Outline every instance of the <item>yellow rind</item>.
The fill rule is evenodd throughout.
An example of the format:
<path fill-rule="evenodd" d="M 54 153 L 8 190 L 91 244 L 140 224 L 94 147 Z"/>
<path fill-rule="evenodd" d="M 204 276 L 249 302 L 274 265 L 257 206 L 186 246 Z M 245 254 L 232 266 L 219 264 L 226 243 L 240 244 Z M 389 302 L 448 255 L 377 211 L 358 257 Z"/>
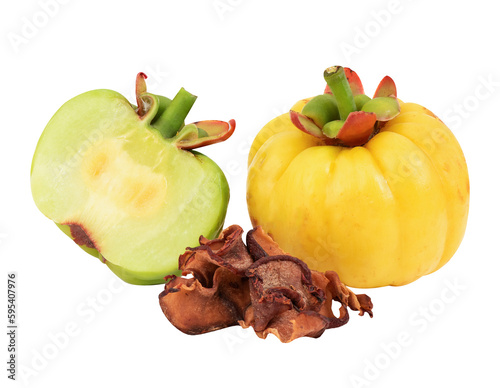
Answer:
<path fill-rule="evenodd" d="M 304 260 L 311 268 L 322 271 L 335 270 L 347 285 L 360 288 L 407 284 L 442 267 L 453 255 L 458 248 L 465 232 L 469 202 L 469 179 L 464 155 L 452 132 L 430 111 L 420 105 L 401 102 L 401 114 L 386 124 L 383 130 L 362 147 L 347 148 L 321 145 L 320 141 L 296 129 L 287 114 L 270 121 L 256 137 L 250 153 L 247 187 L 247 198 L 249 213 L 254 226 L 261 225 L 287 252 Z"/>

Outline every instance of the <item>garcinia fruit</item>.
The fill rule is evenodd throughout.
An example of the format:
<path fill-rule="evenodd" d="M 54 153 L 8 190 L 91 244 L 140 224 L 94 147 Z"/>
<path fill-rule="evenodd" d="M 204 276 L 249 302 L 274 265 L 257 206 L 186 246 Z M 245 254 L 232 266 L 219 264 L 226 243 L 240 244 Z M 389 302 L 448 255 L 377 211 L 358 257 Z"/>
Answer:
<path fill-rule="evenodd" d="M 360 79 L 353 70 L 333 65 L 322 74 L 327 86 L 324 92 L 335 99 L 337 111 L 323 102 L 329 97 L 317 97 L 298 100 L 289 113 L 278 116 L 265 125 L 257 135 L 250 150 L 247 185 L 247 199 L 249 214 L 253 225 L 262 227 L 287 254 L 300 258 L 314 271 L 335 271 L 346 286 L 366 288 L 408 284 L 443 267 L 457 251 L 465 232 L 468 216 L 470 192 L 468 171 L 464 153 L 452 132 L 436 115 L 421 105 L 403 101 L 398 98 L 395 82 L 387 76 L 382 79 L 371 99 L 366 95 Z"/>
<path fill-rule="evenodd" d="M 40 138 L 34 154 L 31 171 L 31 185 L 33 197 L 38 208 L 86 252 L 101 259 L 113 272 L 125 281 L 134 284 L 164 284 L 166 275 L 177 273 L 178 257 L 189 246 L 195 246 L 200 235 L 215 238 L 222 229 L 229 199 L 228 183 L 221 169 L 210 158 L 192 149 L 225 140 L 231 136 L 235 127 L 234 119 L 227 122 L 211 120 L 184 125 L 184 120 L 197 97 L 182 89 L 172 100 L 147 92 L 145 83 L 146 75 L 139 72 L 136 81 L 137 106 L 131 104 L 119 93 L 109 90 L 95 90 L 84 93 L 66 102 L 50 120 Z"/>

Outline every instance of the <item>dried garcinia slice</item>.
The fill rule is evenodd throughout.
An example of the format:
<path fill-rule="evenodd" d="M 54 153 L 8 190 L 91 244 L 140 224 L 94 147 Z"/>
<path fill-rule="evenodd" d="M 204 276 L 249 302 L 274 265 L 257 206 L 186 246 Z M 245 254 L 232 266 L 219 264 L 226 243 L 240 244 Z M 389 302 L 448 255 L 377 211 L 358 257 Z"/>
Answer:
<path fill-rule="evenodd" d="M 160 304 L 164 313 L 171 323 L 180 330 L 188 334 L 199 334 L 216 330 L 235 325 L 242 317 L 250 303 L 248 280 L 244 275 L 245 271 L 253 262 L 241 238 L 243 231 L 239 226 L 231 226 L 222 232 L 218 239 L 210 240 L 200 237 L 200 246 L 195 248 L 187 248 L 186 252 L 179 257 L 179 268 L 182 272 L 183 277 L 168 276 L 164 291 L 160 295 Z"/>
<path fill-rule="evenodd" d="M 183 277 L 169 276 L 164 290 L 159 296 L 161 308 L 166 316 L 175 327 L 187 334 L 199 334 L 239 324 L 243 327 L 253 327 L 258 337 L 265 338 L 271 332 L 283 342 L 288 342 L 301 337 L 319 337 L 326 329 L 342 326 L 349 321 L 348 307 L 363 316 L 365 312 L 372 316 L 372 304 L 368 295 L 356 295 L 340 282 L 338 275 L 332 271 L 322 273 L 310 270 L 304 262 L 285 253 L 259 226 L 246 233 L 246 247 L 242 239 L 243 229 L 236 224 L 223 231 L 218 239 L 210 240 L 200 237 L 200 247 L 188 248 L 179 259 L 179 267 Z M 332 301 L 340 302 L 340 309 L 337 317 L 332 310 Z"/>

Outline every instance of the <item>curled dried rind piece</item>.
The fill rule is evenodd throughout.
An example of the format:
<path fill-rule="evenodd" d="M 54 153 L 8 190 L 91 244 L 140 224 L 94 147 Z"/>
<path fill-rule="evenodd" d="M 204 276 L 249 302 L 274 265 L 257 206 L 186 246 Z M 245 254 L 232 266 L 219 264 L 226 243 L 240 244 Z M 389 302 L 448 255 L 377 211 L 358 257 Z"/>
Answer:
<path fill-rule="evenodd" d="M 274 334 L 281 342 L 289 342 L 301 337 L 320 337 L 326 329 L 342 326 L 349 321 L 348 308 L 357 311 L 362 315 L 366 312 L 372 317 L 372 303 L 368 296 L 355 294 L 342 284 L 337 274 L 331 270 L 324 273 L 310 270 L 304 262 L 285 253 L 261 227 L 256 227 L 247 233 L 245 246 L 242 239 L 243 230 L 236 224 L 222 231 L 220 237 L 212 241 L 200 236 L 200 247 L 188 248 L 179 259 L 179 266 L 183 276 L 193 275 L 189 277 L 168 276 L 164 291 L 160 295 L 160 305 L 165 315 L 175 327 L 187 334 L 200 334 L 238 324 L 244 328 L 253 327 L 256 334 L 261 338 L 266 338 L 269 333 Z M 338 314 L 331 311 L 334 300 L 340 304 Z"/>
<path fill-rule="evenodd" d="M 351 310 L 358 311 L 361 316 L 367 313 L 371 317 L 373 317 L 372 309 L 373 305 L 370 298 L 365 294 L 356 294 L 346 287 L 341 281 L 337 273 L 333 271 L 326 271 L 324 276 L 329 280 L 328 286 L 332 293 L 333 299 L 338 301 L 344 305 L 348 306 Z"/>
<path fill-rule="evenodd" d="M 296 311 L 310 310 L 317 311 L 325 298 L 324 291 L 312 285 L 311 272 L 305 263 L 294 257 L 285 255 L 278 256 L 267 256 L 255 262 L 246 272 L 249 279 L 251 301 L 254 309 L 254 321 L 252 325 L 256 332 L 265 330 L 272 319 L 285 312 L 292 309 Z"/>
<path fill-rule="evenodd" d="M 317 312 L 307 310 L 299 312 L 295 310 L 289 310 L 274 318 L 264 330 L 260 331 L 254 331 L 259 338 L 265 339 L 268 334 L 274 334 L 282 343 L 288 343 L 298 338 L 305 337 L 317 338 L 321 336 L 328 327 L 326 323 L 326 318 Z M 244 325 L 240 324 L 244 327 L 250 327 Z"/>
<path fill-rule="evenodd" d="M 209 240 L 201 236 L 200 239 L 200 246 L 196 248 L 187 248 L 193 251 L 200 250 L 204 250 L 208 253 L 210 260 L 213 264 L 222 266 L 227 268 L 233 272 L 242 276 L 244 275 L 246 270 L 254 261 L 250 255 L 242 239 L 243 229 L 239 226 L 233 225 L 223 230 L 218 239 Z M 182 269 L 181 264 L 179 261 L 179 268 Z"/>
<path fill-rule="evenodd" d="M 212 287 L 205 287 L 195 278 L 186 278 L 174 276 L 169 278 L 164 290 L 159 296 L 160 306 L 167 319 L 178 329 L 187 334 L 200 334 L 236 325 L 242 319 L 250 301 L 247 284 L 247 280 L 238 276 L 224 268 L 218 268 L 214 273 Z"/>
<path fill-rule="evenodd" d="M 248 279 L 242 276 L 246 270 L 253 262 L 242 240 L 243 230 L 236 224 L 222 231 L 218 239 L 210 240 L 200 236 L 200 246 L 195 248 L 187 248 L 185 253 L 179 257 L 179 268 L 186 277 L 168 276 L 164 291 L 159 296 L 161 308 L 167 318 L 177 328 L 187 334 L 199 334 L 235 325 L 242 319 L 250 301 Z"/>
<path fill-rule="evenodd" d="M 270 235 L 265 232 L 261 226 L 258 226 L 247 232 L 246 241 L 248 250 L 250 254 L 255 261 L 267 256 L 282 255 L 286 254 L 279 246 L 271 237 Z"/>

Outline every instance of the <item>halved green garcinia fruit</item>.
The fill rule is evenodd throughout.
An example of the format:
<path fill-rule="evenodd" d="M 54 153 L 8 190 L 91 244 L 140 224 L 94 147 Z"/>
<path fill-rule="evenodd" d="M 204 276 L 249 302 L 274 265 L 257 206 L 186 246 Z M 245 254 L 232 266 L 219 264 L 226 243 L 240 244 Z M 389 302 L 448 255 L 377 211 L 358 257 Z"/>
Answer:
<path fill-rule="evenodd" d="M 109 90 L 96 90 L 81 94 L 65 103 L 50 120 L 40 138 L 33 159 L 31 171 L 32 194 L 38 208 L 81 247 L 90 254 L 100 258 L 114 273 L 127 282 L 135 284 L 163 284 L 165 275 L 177 273 L 178 258 L 188 246 L 196 246 L 200 235 L 215 239 L 222 228 L 229 199 L 229 187 L 223 172 L 212 160 L 191 149 L 225 140 L 233 133 L 235 126 L 234 119 L 227 122 L 212 120 L 185 125 L 183 121 L 197 97 L 181 89 L 173 100 L 146 92 L 145 75 L 139 72 L 136 80 L 137 106 L 132 105 L 119 93 Z"/>

